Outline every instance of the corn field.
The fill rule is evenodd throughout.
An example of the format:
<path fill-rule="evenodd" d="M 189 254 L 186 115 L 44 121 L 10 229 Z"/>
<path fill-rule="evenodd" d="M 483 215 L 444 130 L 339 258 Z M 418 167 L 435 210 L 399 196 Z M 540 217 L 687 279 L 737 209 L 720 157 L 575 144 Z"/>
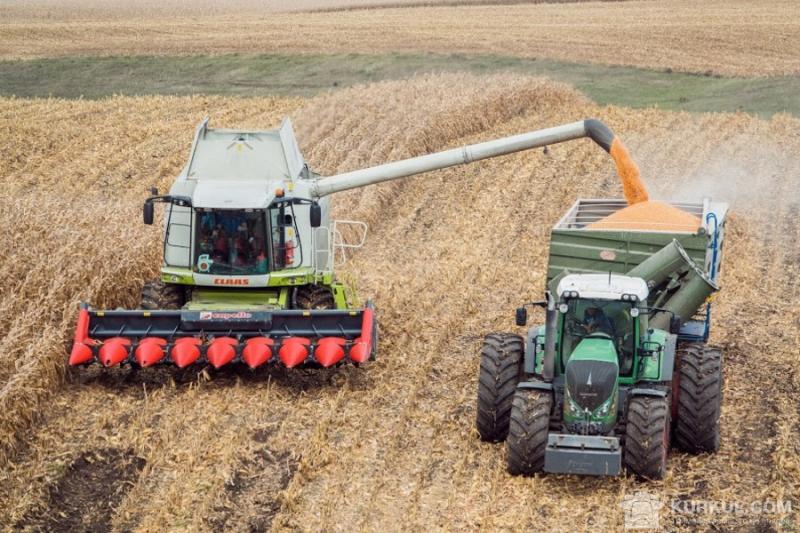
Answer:
<path fill-rule="evenodd" d="M 339 530 L 520 529 L 621 529 L 623 495 L 644 489 L 662 496 L 718 500 L 797 499 L 799 488 L 800 377 L 798 304 L 800 121 L 784 114 L 765 121 L 743 114 L 691 114 L 599 107 L 565 85 L 519 76 L 430 75 L 409 80 L 360 86 L 307 100 L 192 97 L 118 97 L 97 101 L 0 99 L 0 219 L 2 226 L 0 328 L 0 527 L 33 529 L 200 530 Z M 156 276 L 161 254 L 159 230 L 141 225 L 141 204 L 151 184 L 166 190 L 186 157 L 195 125 L 208 113 L 213 126 L 274 127 L 285 114 L 293 117 L 304 152 L 314 170 L 330 173 L 594 116 L 606 122 L 626 142 L 655 200 L 715 198 L 733 203 L 711 341 L 726 353 L 721 451 L 711 456 L 670 455 L 668 476 L 661 482 L 639 482 L 630 477 L 596 479 L 553 475 L 521 479 L 506 474 L 503 446 L 480 443 L 474 428 L 478 349 L 485 332 L 513 329 L 513 310 L 520 302 L 538 298 L 543 290 L 549 229 L 576 199 L 622 195 L 611 159 L 589 141 L 567 143 L 334 196 L 335 216 L 368 221 L 371 235 L 342 273 L 377 303 L 381 328 L 380 359 L 363 367 L 307 371 L 270 369 L 211 372 L 162 369 L 64 372 L 78 301 L 87 300 L 99 307 L 136 306 L 141 283 Z M 736 516 L 723 516 L 722 527 L 741 529 Z M 755 521 L 744 528 L 768 527 Z"/>

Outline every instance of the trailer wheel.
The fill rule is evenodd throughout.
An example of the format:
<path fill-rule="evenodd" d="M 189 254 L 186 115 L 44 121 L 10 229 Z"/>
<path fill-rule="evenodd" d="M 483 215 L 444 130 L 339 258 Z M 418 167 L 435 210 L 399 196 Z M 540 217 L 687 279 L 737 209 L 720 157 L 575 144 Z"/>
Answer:
<path fill-rule="evenodd" d="M 511 413 L 512 401 L 519 379 L 524 348 L 523 339 L 519 335 L 507 333 L 495 333 L 485 336 L 481 350 L 477 399 L 477 416 L 476 425 L 482 441 L 499 442 L 505 440 L 509 430 L 509 418 Z"/>
<path fill-rule="evenodd" d="M 551 393 L 547 391 L 524 389 L 518 389 L 514 395 L 510 423 L 509 434 L 506 443 L 507 471 L 513 475 L 531 475 L 543 471 L 549 428 L 550 416 L 553 402 Z"/>
<path fill-rule="evenodd" d="M 679 447 L 688 453 L 716 452 L 720 445 L 720 429 L 719 422 L 722 394 L 722 353 L 720 349 L 697 343 L 688 343 L 679 348 L 679 387 L 675 439 Z"/>
<path fill-rule="evenodd" d="M 184 304 L 186 299 L 184 287 L 180 285 L 168 284 L 160 280 L 155 280 L 144 284 L 141 294 L 141 308 L 147 310 L 176 310 L 181 309 Z"/>
<path fill-rule="evenodd" d="M 332 291 L 329 287 L 321 285 L 311 284 L 297 287 L 294 296 L 294 306 L 297 309 L 314 310 L 335 309 L 335 303 Z"/>
<path fill-rule="evenodd" d="M 627 410 L 627 418 L 624 451 L 624 463 L 628 470 L 634 474 L 644 478 L 653 479 L 662 479 L 666 473 L 667 457 L 669 446 L 670 425 L 669 420 L 669 407 L 667 398 L 644 396 L 638 396 L 630 399 Z"/>

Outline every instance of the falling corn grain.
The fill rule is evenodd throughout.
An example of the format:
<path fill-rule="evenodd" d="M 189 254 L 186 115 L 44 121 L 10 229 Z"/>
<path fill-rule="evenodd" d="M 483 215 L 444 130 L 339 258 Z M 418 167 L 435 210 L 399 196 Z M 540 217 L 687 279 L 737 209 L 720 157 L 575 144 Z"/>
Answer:
<path fill-rule="evenodd" d="M 648 201 L 649 197 L 645 186 L 641 179 L 639 169 L 631 157 L 625 146 L 618 138 L 614 138 L 611 146 L 610 153 L 616 164 L 618 174 L 622 182 L 624 195 L 629 205 Z"/>
<path fill-rule="evenodd" d="M 627 202 L 628 206 L 588 226 L 592 228 L 603 229 L 654 230 L 696 232 L 700 226 L 700 219 L 684 211 L 663 202 L 649 200 L 649 195 L 640 175 L 639 169 L 622 142 L 615 136 L 609 152 L 616 164 L 618 174 L 622 183 L 623 193 Z"/>

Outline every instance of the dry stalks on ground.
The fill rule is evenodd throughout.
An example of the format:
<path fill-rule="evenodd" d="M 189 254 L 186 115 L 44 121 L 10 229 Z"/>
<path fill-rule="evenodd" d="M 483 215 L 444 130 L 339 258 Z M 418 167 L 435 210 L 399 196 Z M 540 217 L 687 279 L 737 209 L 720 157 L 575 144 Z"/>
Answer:
<path fill-rule="evenodd" d="M 797 444 L 800 367 L 796 355 L 799 245 L 797 176 L 800 171 L 798 120 L 782 115 L 766 121 L 741 114 L 695 115 L 595 106 L 569 88 L 540 80 L 507 76 L 482 78 L 452 75 L 356 87 L 300 104 L 296 101 L 205 98 L 115 98 L 98 102 L 1 100 L 0 109 L 2 203 L 3 249 L 15 251 L 0 258 L 4 286 L 0 327 L 1 425 L 5 442 L 11 430 L 25 430 L 0 471 L 0 504 L 3 526 L 47 526 L 51 515 L 78 530 L 88 520 L 70 512 L 110 498 L 114 506 L 91 515 L 117 529 L 283 529 L 562 529 L 564 508 L 570 510 L 570 527 L 617 529 L 622 526 L 621 497 L 640 488 L 663 496 L 730 501 L 797 497 L 800 481 Z M 336 214 L 369 222 L 372 234 L 345 270 L 379 306 L 381 327 L 380 360 L 359 369 L 347 367 L 325 371 L 177 372 L 161 368 L 138 373 L 87 371 L 58 389 L 77 299 L 88 298 L 107 307 L 133 304 L 138 285 L 156 271 L 159 248 L 157 231 L 140 226 L 140 201 L 151 182 L 166 187 L 186 155 L 195 123 L 210 109 L 216 125 L 274 126 L 282 113 L 292 114 L 306 154 L 315 169 L 331 172 L 593 116 L 605 121 L 625 140 L 656 200 L 709 194 L 734 200 L 712 340 L 727 350 L 721 451 L 714 456 L 694 457 L 673 452 L 665 481 L 645 484 L 626 477 L 597 479 L 562 476 L 512 478 L 505 473 L 502 446 L 480 443 L 474 430 L 477 351 L 483 333 L 512 328 L 514 306 L 542 291 L 549 228 L 577 197 L 619 196 L 622 192 L 610 157 L 587 140 L 447 170 L 336 196 Z M 737 517 L 721 516 L 721 526 L 738 529 Z M 44 415 L 38 424 L 28 423 L 33 411 Z"/>

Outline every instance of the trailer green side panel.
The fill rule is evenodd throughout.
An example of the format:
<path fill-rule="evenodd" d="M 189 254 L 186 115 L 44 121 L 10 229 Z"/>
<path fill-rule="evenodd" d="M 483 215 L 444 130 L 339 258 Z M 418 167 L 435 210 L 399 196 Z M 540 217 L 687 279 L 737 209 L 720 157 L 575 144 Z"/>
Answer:
<path fill-rule="evenodd" d="M 697 265 L 705 265 L 707 239 L 705 235 L 660 232 L 656 234 L 643 232 L 621 231 L 567 230 L 553 230 L 551 234 L 548 269 L 548 282 L 566 270 L 572 273 L 603 273 L 610 272 L 624 274 L 658 251 L 674 239 L 678 241 Z"/>
<path fill-rule="evenodd" d="M 672 204 L 704 220 L 697 233 L 641 230 L 596 230 L 587 228 L 592 223 L 628 205 L 622 199 L 602 200 L 582 200 L 575 204 L 551 231 L 547 277 L 548 284 L 555 278 L 565 273 L 611 273 L 625 274 L 673 240 L 678 240 L 695 264 L 710 274 L 715 259 L 710 253 L 715 232 L 721 249 L 724 217 L 728 207 L 724 204 L 711 204 L 707 202 L 692 204 Z M 717 255 L 714 273 L 718 271 L 721 256 Z M 711 212 L 714 217 L 706 217 Z"/>

